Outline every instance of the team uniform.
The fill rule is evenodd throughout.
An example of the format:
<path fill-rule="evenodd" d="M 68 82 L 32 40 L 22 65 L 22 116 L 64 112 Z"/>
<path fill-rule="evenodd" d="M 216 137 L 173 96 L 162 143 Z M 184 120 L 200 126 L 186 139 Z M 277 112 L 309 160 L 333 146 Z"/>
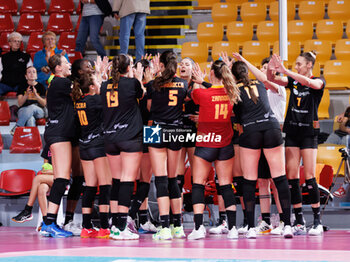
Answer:
<path fill-rule="evenodd" d="M 272 148 L 281 145 L 283 142 L 282 136 L 279 124 L 272 111 L 269 104 L 266 90 L 264 85 L 259 80 L 251 80 L 250 85 L 258 98 L 257 104 L 255 104 L 251 98 L 247 87 L 242 84 L 237 84 L 241 92 L 241 101 L 234 109 L 235 113 L 239 120 L 243 128 L 243 132 L 239 139 L 239 146 L 253 149 L 268 148 Z"/>
<path fill-rule="evenodd" d="M 183 125 L 184 129 L 189 130 L 190 133 L 192 134 L 196 134 L 197 132 L 197 124 L 190 119 L 189 116 L 197 114 L 198 111 L 199 113 L 199 105 L 196 105 L 192 99 L 191 100 L 185 101 L 184 104 L 184 114 Z M 195 141 L 186 141 L 183 143 L 183 147 L 187 148 L 191 147 L 195 147 Z M 191 81 L 188 88 L 189 91 L 193 89 L 194 82 Z"/>
<path fill-rule="evenodd" d="M 65 142 L 69 141 L 75 144 L 76 133 L 76 129 L 75 114 L 74 105 L 71 97 L 72 83 L 68 78 L 64 78 L 55 76 L 52 81 L 48 89 L 47 96 L 48 122 L 47 120 L 44 136 L 46 144 L 47 143 L 50 145 L 60 142 Z"/>
<path fill-rule="evenodd" d="M 102 121 L 102 108 L 101 97 L 98 95 L 88 95 L 88 94 L 81 97 L 75 104 L 75 108 L 79 119 L 80 127 L 79 147 L 81 159 L 87 161 L 93 160 L 97 158 L 106 156 L 104 146 L 103 130 Z"/>
<path fill-rule="evenodd" d="M 317 148 L 317 139 L 320 129 L 317 112 L 323 93 L 325 86 L 325 82 L 322 78 L 323 85 L 322 89 L 317 90 L 300 84 L 292 78 L 288 76 L 288 85 L 285 87 L 291 89 L 288 109 L 283 128 L 283 132 L 286 132 L 285 145 L 287 147 L 299 147 L 300 149 L 311 148 Z M 318 79 L 313 77 L 310 79 Z"/>
<path fill-rule="evenodd" d="M 151 114 L 149 110 L 147 108 L 147 99 L 149 91 L 151 87 L 151 83 L 150 82 L 148 83 L 144 83 L 144 87 L 146 88 L 146 92 L 143 97 L 143 98 L 139 100 L 139 108 L 141 113 L 143 124 L 144 126 L 148 126 L 149 124 Z M 147 153 L 149 152 L 148 148 L 148 144 L 143 143 L 143 153 Z"/>
<path fill-rule="evenodd" d="M 187 94 L 188 85 L 187 81 L 175 76 L 171 82 L 166 84 L 157 92 L 153 86 L 153 81 L 150 82 L 152 88 L 149 89 L 147 100 L 152 100 L 151 110 L 151 118 L 153 121 L 153 125 L 159 125 L 163 129 L 173 129 L 176 131 L 171 134 L 181 134 L 175 130 L 183 127 L 183 108 L 184 100 Z M 161 143 L 155 144 L 149 144 L 150 147 L 161 148 L 167 148 L 176 151 L 180 150 L 182 147 L 182 143 L 177 140 L 176 141 L 172 141 L 168 142 L 161 141 Z"/>
<path fill-rule="evenodd" d="M 143 123 L 141 114 L 139 108 L 137 99 L 142 98 L 143 94 L 143 90 L 139 81 L 134 78 L 121 77 L 115 90 L 112 93 L 112 88 L 113 84 L 112 80 L 103 83 L 101 87 L 101 96 L 103 108 L 104 139 L 105 143 L 105 153 L 112 155 L 119 155 L 121 151 L 126 152 L 142 152 L 142 139 Z"/>
<path fill-rule="evenodd" d="M 199 119 L 197 136 L 202 135 L 203 137 L 208 136 L 210 142 L 200 141 L 197 140 L 196 144 L 195 155 L 202 158 L 208 162 L 212 162 L 216 160 L 226 160 L 232 158 L 234 155 L 234 151 L 232 141 L 233 133 L 230 116 L 233 108 L 233 104 L 231 104 L 224 88 L 224 86 L 212 86 L 211 88 L 205 89 L 197 89 L 193 90 L 192 95 L 193 101 L 200 106 L 199 109 Z"/>

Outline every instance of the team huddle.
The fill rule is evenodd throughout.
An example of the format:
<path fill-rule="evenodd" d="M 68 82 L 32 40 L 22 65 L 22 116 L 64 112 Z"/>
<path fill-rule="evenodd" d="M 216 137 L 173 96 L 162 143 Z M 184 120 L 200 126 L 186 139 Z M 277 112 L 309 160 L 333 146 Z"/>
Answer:
<path fill-rule="evenodd" d="M 315 178 L 317 143 L 319 128 L 317 111 L 325 86 L 324 80 L 311 76 L 316 57 L 312 52 L 301 54 L 296 61 L 296 73 L 286 69 L 279 56 L 274 55 L 262 65 L 267 70 L 261 71 L 236 52 L 232 60 L 222 53 L 221 59 L 212 63 L 208 76 L 209 82 L 205 82 L 206 75 L 192 59 L 184 58 L 178 66 L 176 54 L 169 50 L 151 58 L 147 56 L 134 65 L 130 56 L 122 54 L 114 57 L 110 68 L 107 59 L 98 59 L 94 68 L 78 66 L 79 76 L 74 78 L 70 77 L 77 65 L 71 66 L 64 56 L 54 55 L 49 60 L 49 67 L 55 76 L 51 82 L 47 94 L 48 120 L 45 131 L 44 138 L 51 151 L 54 180 L 50 193 L 48 207 L 41 229 L 42 236 L 67 237 L 73 234 L 61 228 L 56 223 L 58 208 L 69 181 L 72 167 L 80 159 L 85 181 L 85 188 L 82 201 L 83 225 L 81 237 L 109 238 L 118 240 L 139 239 L 137 231 L 133 230 L 134 221 L 139 211 L 140 228 L 154 233 L 153 240 L 169 240 L 175 238 L 186 238 L 182 223 L 182 190 L 184 183 L 185 159 L 189 160 L 192 177 L 192 200 L 195 226 L 187 239 L 201 239 L 206 237 L 206 230 L 203 224 L 203 214 L 205 206 L 205 185 L 213 163 L 215 167 L 220 214 L 226 215 L 228 239 L 237 239 L 242 232 L 248 238 L 256 238 L 255 217 L 255 191 L 258 178 L 269 182 L 264 184 L 259 182 L 259 187 L 265 186 L 269 193 L 271 183 L 276 190 L 274 194 L 278 208 L 282 227 L 279 233 L 287 239 L 299 234 L 320 235 L 324 232 L 320 219 L 320 200 L 318 187 Z M 165 130 L 186 130 L 199 136 L 215 135 L 218 139 L 182 141 L 178 139 L 164 140 L 157 143 L 143 143 L 143 127 L 148 125 Z M 284 87 L 291 90 L 289 103 L 283 129 L 286 136 L 282 138 L 281 121 L 270 107 L 268 91 L 279 94 Z M 302 211 L 302 201 L 299 177 L 299 169 L 301 156 L 314 217 L 312 228 L 307 233 Z M 155 185 L 161 225 L 157 229 L 147 218 L 147 200 L 152 173 L 155 177 Z M 97 191 L 100 217 L 100 230 L 94 228 L 91 221 L 92 207 Z M 236 228 L 236 196 L 240 196 L 244 217 L 244 228 Z M 295 214 L 295 223 L 291 225 L 291 204 Z M 134 182 L 138 180 L 133 202 Z M 249 71 L 257 78 L 250 80 Z"/>

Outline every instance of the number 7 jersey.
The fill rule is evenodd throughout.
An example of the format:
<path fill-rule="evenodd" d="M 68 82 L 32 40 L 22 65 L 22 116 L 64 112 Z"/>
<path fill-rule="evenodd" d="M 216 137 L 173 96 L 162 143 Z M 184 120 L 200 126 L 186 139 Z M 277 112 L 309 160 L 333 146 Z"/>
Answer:
<path fill-rule="evenodd" d="M 231 123 L 231 119 L 233 104 L 230 103 L 229 98 L 225 91 L 224 86 L 212 86 L 211 88 L 205 89 L 196 89 L 192 91 L 192 98 L 195 104 L 199 104 L 199 115 L 198 130 L 197 135 L 209 136 L 213 137 L 221 136 L 221 141 L 213 141 L 209 137 L 209 141 L 197 141 L 196 146 L 201 147 L 220 148 L 229 145 L 232 139 L 233 131 Z"/>

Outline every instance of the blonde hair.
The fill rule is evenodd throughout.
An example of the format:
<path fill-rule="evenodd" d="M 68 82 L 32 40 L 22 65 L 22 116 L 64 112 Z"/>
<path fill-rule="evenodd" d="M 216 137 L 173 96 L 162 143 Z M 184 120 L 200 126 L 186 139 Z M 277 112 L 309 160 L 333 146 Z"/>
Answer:
<path fill-rule="evenodd" d="M 56 40 L 56 34 L 54 32 L 50 31 L 47 31 L 43 34 L 42 39 L 43 44 L 44 42 L 46 37 L 49 36 L 53 36 Z"/>

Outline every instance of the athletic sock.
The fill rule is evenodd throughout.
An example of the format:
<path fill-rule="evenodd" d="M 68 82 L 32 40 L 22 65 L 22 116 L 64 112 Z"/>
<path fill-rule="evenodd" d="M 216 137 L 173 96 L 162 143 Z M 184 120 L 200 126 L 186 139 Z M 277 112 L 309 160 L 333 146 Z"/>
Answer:
<path fill-rule="evenodd" d="M 199 228 L 203 223 L 203 214 L 194 214 L 195 230 L 198 230 Z"/>

